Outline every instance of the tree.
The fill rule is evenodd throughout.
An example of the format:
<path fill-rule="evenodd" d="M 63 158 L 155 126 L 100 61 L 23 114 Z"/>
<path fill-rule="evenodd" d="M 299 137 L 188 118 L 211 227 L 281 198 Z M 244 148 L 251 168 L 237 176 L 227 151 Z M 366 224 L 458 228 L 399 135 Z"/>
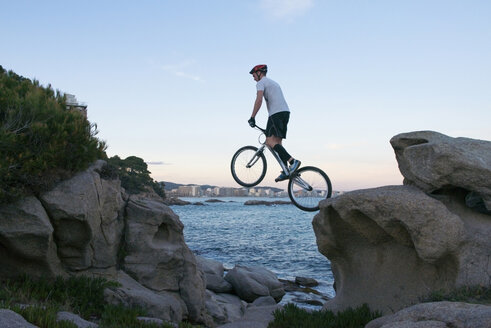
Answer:
<path fill-rule="evenodd" d="M 129 194 L 137 194 L 146 191 L 146 188 L 151 187 L 157 194 L 163 198 L 165 198 L 164 188 L 158 183 L 153 180 L 150 176 L 151 171 L 148 171 L 148 167 L 144 160 L 135 156 L 130 156 L 123 160 L 117 155 L 108 159 L 108 165 L 115 167 L 121 180 L 122 185 Z"/>
<path fill-rule="evenodd" d="M 107 158 L 105 151 L 105 143 L 97 138 L 97 129 L 95 124 L 91 124 L 84 116 L 77 112 L 67 110 L 64 96 L 58 91 L 54 91 L 49 84 L 47 87 L 40 86 L 38 81 L 25 78 L 5 69 L 0 66 L 0 203 L 12 201 L 20 197 L 50 189 L 58 181 L 68 177 L 79 171 L 86 169 L 94 160 Z"/>

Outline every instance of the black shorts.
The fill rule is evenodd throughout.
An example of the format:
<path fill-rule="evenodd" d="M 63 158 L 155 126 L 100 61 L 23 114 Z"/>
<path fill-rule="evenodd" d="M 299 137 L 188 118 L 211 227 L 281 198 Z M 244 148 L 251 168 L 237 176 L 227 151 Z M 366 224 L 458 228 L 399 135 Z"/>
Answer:
<path fill-rule="evenodd" d="M 266 129 L 266 137 L 276 136 L 285 139 L 287 132 L 287 125 L 289 121 L 290 112 L 286 111 L 279 112 L 274 114 L 268 118 Z"/>

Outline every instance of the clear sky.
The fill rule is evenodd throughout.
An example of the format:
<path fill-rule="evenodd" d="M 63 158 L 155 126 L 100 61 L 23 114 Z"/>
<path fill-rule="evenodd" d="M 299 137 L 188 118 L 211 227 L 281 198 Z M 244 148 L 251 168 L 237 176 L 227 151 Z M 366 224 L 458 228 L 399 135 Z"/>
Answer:
<path fill-rule="evenodd" d="M 284 141 L 285 148 L 305 165 L 319 166 L 330 176 L 335 190 L 349 190 L 403 183 L 389 139 L 398 133 L 421 130 L 433 130 L 455 137 L 461 136 L 491 140 L 491 1 L 415 0 L 325 0 L 226 0 L 52 1 L 0 0 L 0 66 L 76 96 L 88 105 L 89 121 L 97 123 L 101 137 L 108 143 L 108 155 L 137 156 L 150 163 L 149 168 L 154 179 L 183 183 L 209 184 L 238 187 L 230 175 L 230 158 L 240 146 L 257 143 L 257 133 L 248 126 L 256 91 L 253 79 L 248 73 L 253 65 L 265 63 L 269 68 L 268 76 L 280 83 L 291 110 L 288 138 Z M 279 168 L 270 155 L 267 178 L 262 185 L 275 185 L 273 180 L 279 173 Z M 264 103 L 257 119 L 259 125 L 265 125 L 267 113 Z"/>

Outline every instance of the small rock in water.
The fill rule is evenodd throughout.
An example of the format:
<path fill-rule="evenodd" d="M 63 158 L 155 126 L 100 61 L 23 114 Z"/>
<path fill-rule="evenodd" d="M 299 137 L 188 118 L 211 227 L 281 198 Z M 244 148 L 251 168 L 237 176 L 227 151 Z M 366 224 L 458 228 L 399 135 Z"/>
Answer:
<path fill-rule="evenodd" d="M 254 200 L 249 200 L 245 202 L 244 205 L 265 205 L 269 206 L 274 205 L 284 205 L 291 204 L 291 202 L 289 201 L 272 201 Z"/>
<path fill-rule="evenodd" d="M 303 286 L 310 287 L 318 286 L 319 284 L 316 280 L 312 278 L 302 277 L 296 277 L 295 279 L 295 283 Z"/>
<path fill-rule="evenodd" d="M 178 206 L 186 205 L 190 205 L 191 203 L 192 202 L 185 201 L 178 198 L 172 197 L 164 200 L 164 204 L 169 206 L 174 205 L 180 205 Z"/>
<path fill-rule="evenodd" d="M 225 202 L 223 200 L 215 199 L 209 199 L 204 202 L 213 203 L 221 203 Z"/>

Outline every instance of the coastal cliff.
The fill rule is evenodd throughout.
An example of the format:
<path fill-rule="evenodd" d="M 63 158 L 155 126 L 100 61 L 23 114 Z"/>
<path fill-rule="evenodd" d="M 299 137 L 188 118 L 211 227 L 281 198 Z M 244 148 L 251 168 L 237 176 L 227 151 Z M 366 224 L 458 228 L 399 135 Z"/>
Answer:
<path fill-rule="evenodd" d="M 371 309 L 389 314 L 419 302 L 434 291 L 448 291 L 467 286 L 481 286 L 490 288 L 491 281 L 491 142 L 466 138 L 452 138 L 430 130 L 397 135 L 391 139 L 401 173 L 404 177 L 404 185 L 352 191 L 320 203 L 320 212 L 312 219 L 319 251 L 330 260 L 335 280 L 336 297 L 325 304 L 324 308 L 338 310 L 367 303 Z"/>

